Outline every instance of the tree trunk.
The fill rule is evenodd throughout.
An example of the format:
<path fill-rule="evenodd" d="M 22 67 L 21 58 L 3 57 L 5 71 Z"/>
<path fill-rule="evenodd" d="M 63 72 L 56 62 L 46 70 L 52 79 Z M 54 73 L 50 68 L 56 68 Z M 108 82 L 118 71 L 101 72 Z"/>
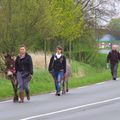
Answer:
<path fill-rule="evenodd" d="M 47 40 L 45 38 L 44 43 L 44 49 L 45 61 L 45 69 L 47 69 Z"/>
<path fill-rule="evenodd" d="M 71 63 L 71 59 L 72 55 L 71 56 L 72 52 L 72 43 L 70 39 L 69 44 L 69 63 Z"/>

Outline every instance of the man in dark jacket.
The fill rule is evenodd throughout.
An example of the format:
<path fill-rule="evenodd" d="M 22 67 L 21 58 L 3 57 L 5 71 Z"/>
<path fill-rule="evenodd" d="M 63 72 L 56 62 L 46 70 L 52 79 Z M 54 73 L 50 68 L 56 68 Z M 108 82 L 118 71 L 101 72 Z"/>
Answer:
<path fill-rule="evenodd" d="M 17 78 L 19 87 L 19 91 L 20 101 L 21 103 L 24 102 L 24 90 L 25 90 L 27 97 L 28 100 L 30 100 L 30 95 L 29 86 L 29 82 L 31 78 L 31 77 L 33 74 L 33 65 L 31 56 L 28 54 L 27 54 L 25 46 L 21 46 L 20 49 L 19 55 L 17 56 L 15 66 L 17 74 Z"/>
<path fill-rule="evenodd" d="M 111 73 L 114 81 L 115 79 L 116 81 L 117 75 L 118 63 L 120 59 L 120 55 L 118 51 L 117 52 L 117 47 L 118 46 L 114 45 L 113 44 L 112 49 L 109 53 L 107 57 L 107 63 L 110 64 Z"/>

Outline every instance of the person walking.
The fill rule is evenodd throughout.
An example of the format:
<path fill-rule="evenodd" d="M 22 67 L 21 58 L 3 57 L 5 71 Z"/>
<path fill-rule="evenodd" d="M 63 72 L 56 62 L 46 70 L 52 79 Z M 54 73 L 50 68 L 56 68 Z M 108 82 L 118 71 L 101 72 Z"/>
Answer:
<path fill-rule="evenodd" d="M 120 59 L 120 55 L 118 51 L 117 50 L 117 46 L 116 45 L 112 45 L 112 50 L 108 53 L 107 58 L 107 68 L 110 67 L 112 76 L 114 81 L 115 79 L 116 81 L 117 75 L 118 63 Z"/>
<path fill-rule="evenodd" d="M 49 71 L 52 75 L 53 76 L 55 85 L 56 93 L 57 96 L 60 96 L 61 88 L 61 81 L 64 77 L 66 73 L 66 57 L 62 54 L 63 50 L 61 46 L 57 46 L 56 51 L 56 53 L 52 55 L 51 59 L 50 60 L 49 67 Z"/>
<path fill-rule="evenodd" d="M 21 46 L 19 50 L 19 54 L 16 59 L 15 66 L 16 71 L 17 75 L 18 84 L 19 88 L 19 91 L 20 103 L 23 103 L 24 101 L 24 89 L 27 97 L 27 100 L 30 100 L 30 94 L 29 85 L 29 81 L 31 80 L 33 73 L 33 65 L 31 56 L 27 53 L 26 48 L 24 45 L 22 46 Z"/>

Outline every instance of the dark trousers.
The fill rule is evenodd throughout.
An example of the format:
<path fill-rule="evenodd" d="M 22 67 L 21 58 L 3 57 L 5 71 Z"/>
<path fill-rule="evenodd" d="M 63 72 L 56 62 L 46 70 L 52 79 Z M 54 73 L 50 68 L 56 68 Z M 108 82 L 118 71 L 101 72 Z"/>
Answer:
<path fill-rule="evenodd" d="M 29 77 L 31 76 L 27 76 L 23 77 L 26 73 L 27 72 L 17 72 L 17 78 L 20 92 L 24 91 L 24 89 L 27 93 L 29 90 L 29 82 L 31 78 Z"/>
<path fill-rule="evenodd" d="M 117 75 L 118 63 L 114 64 L 110 64 L 111 68 L 111 73 L 113 77 L 113 78 L 117 78 Z"/>

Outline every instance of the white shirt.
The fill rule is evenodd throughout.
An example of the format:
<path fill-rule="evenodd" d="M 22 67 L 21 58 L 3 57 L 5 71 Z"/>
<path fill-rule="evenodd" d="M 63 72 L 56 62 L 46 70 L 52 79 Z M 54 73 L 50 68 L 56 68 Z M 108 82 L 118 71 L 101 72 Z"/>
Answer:
<path fill-rule="evenodd" d="M 60 54 L 56 53 L 57 58 L 59 59 L 62 55 L 63 54 Z"/>

